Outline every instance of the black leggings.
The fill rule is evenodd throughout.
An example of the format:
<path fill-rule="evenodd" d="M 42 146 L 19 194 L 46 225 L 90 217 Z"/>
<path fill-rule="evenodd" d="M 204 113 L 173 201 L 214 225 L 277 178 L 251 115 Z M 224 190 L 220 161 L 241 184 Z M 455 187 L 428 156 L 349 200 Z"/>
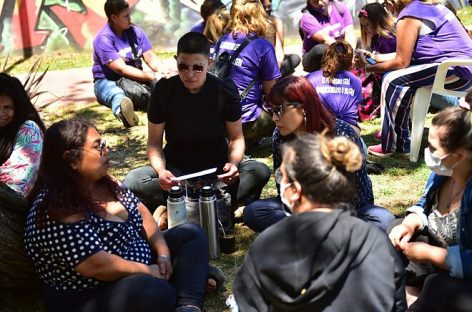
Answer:
<path fill-rule="evenodd" d="M 42 296 L 49 312 L 61 312 L 65 311 L 76 312 L 124 312 L 128 311 L 139 312 L 155 311 L 166 312 L 173 312 L 176 306 L 193 305 L 202 308 L 204 303 L 204 298 L 208 272 L 208 243 L 205 235 L 199 225 L 189 224 L 184 224 L 165 231 L 163 233 L 171 253 L 173 273 L 169 282 L 146 274 L 135 274 L 90 290 L 76 291 L 59 291 L 47 286 L 43 285 L 42 290 Z"/>

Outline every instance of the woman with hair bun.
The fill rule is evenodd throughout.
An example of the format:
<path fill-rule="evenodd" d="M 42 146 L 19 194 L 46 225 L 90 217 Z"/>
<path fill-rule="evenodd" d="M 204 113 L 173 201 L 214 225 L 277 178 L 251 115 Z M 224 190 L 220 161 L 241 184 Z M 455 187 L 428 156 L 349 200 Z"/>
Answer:
<path fill-rule="evenodd" d="M 360 134 L 360 128 L 358 124 L 358 107 L 363 100 L 362 91 L 362 84 L 360 79 L 354 75 L 351 71 L 353 67 L 353 48 L 345 41 L 336 41 L 330 45 L 324 54 L 322 62 L 322 69 L 307 75 L 306 77 L 311 83 L 316 90 L 321 99 L 328 109 L 332 111 L 336 116 L 336 118 L 343 120 L 353 127 Z"/>
<path fill-rule="evenodd" d="M 352 141 L 344 137 L 327 138 L 323 135 L 303 133 L 294 140 L 282 146 L 283 161 L 279 169 L 280 181 L 280 195 L 294 215 L 276 224 L 259 235 L 253 243 L 233 283 L 235 299 L 241 311 L 341 311 L 349 307 L 349 311 L 406 311 L 406 306 L 401 262 L 396 252 L 388 243 L 388 238 L 376 228 L 352 216 L 346 207 L 356 193 L 352 177 L 363 164 L 363 154 Z"/>

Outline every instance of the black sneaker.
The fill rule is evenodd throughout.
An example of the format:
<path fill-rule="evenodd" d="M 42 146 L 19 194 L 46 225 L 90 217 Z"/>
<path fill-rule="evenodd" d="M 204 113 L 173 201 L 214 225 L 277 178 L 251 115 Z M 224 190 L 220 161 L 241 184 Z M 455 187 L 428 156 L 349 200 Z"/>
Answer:
<path fill-rule="evenodd" d="M 127 128 L 132 127 L 138 125 L 139 121 L 139 117 L 135 114 L 132 101 L 127 97 L 123 97 L 120 102 L 120 107 L 119 118 L 122 122 L 125 128 L 126 127 Z"/>

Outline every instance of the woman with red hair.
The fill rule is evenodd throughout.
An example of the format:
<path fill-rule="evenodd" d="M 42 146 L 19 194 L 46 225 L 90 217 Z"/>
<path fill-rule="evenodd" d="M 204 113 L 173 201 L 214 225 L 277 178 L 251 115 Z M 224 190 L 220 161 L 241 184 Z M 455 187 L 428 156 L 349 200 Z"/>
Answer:
<path fill-rule="evenodd" d="M 267 99 L 268 105 L 267 109 L 276 125 L 273 135 L 273 160 L 276 183 L 279 184 L 277 172 L 282 160 L 279 148 L 280 144 L 290 141 L 298 134 L 306 132 L 311 133 L 320 133 L 326 130 L 330 136 L 346 136 L 362 149 L 362 143 L 361 139 L 354 129 L 347 123 L 339 119 L 323 105 L 316 91 L 308 80 L 302 77 L 288 77 L 276 83 L 269 94 Z M 394 219 L 393 215 L 385 209 L 374 205 L 374 200 L 371 181 L 367 174 L 365 155 L 360 169 L 354 172 L 356 187 L 356 196 L 351 204 L 360 218 L 372 222 L 383 229 Z M 286 205 L 287 210 L 279 197 L 256 201 L 245 207 L 243 216 L 245 224 L 254 230 L 260 232 L 290 214 L 291 208 Z M 280 195 L 286 190 L 278 188 Z"/>

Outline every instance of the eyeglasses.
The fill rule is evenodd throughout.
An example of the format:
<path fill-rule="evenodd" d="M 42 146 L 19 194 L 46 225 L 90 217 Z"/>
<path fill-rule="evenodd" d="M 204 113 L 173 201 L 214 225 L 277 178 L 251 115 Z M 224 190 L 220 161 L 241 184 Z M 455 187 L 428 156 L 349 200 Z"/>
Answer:
<path fill-rule="evenodd" d="M 177 66 L 179 72 L 180 72 L 184 71 L 188 73 L 191 70 L 197 73 L 202 73 L 204 69 L 204 65 L 200 64 L 194 64 L 191 68 L 189 64 L 183 63 L 178 63 Z"/>
<path fill-rule="evenodd" d="M 98 152 L 99 151 L 101 157 L 103 154 L 103 153 L 107 147 L 107 143 L 106 140 L 102 140 L 99 145 L 95 148 Z M 91 150 L 87 150 L 83 148 L 76 148 L 84 151 L 89 151 Z"/>
<path fill-rule="evenodd" d="M 302 103 L 295 102 L 291 102 L 283 105 L 277 105 L 271 106 L 265 105 L 264 108 L 271 116 L 274 114 L 275 114 L 279 117 L 283 114 L 286 108 L 291 107 L 302 107 Z"/>

